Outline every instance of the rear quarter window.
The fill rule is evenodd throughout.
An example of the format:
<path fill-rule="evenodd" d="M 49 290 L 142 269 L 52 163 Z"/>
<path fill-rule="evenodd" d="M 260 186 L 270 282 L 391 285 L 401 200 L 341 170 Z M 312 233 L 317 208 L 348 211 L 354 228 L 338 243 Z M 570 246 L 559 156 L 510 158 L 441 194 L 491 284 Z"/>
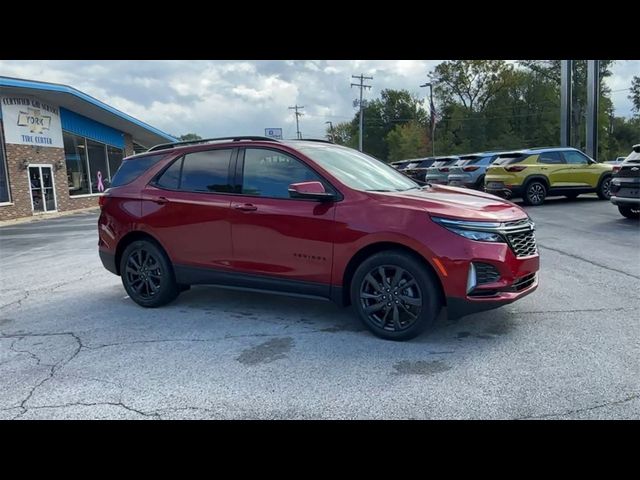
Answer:
<path fill-rule="evenodd" d="M 116 173 L 112 178 L 111 187 L 117 187 L 128 184 L 136 179 L 163 158 L 167 154 L 161 154 L 157 155 L 152 155 L 138 158 L 134 157 L 130 159 L 124 159 Z"/>

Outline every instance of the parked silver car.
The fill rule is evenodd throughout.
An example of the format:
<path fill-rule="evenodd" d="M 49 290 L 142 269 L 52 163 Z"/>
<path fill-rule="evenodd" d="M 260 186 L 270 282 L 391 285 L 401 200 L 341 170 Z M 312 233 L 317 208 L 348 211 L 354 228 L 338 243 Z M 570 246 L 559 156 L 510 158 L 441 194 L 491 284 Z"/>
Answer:
<path fill-rule="evenodd" d="M 480 190 L 484 190 L 484 179 L 487 167 L 493 163 L 497 159 L 501 152 L 482 152 L 471 154 L 459 156 L 460 160 L 454 165 L 450 167 L 448 178 L 448 185 L 472 188 Z"/>
<path fill-rule="evenodd" d="M 460 159 L 458 156 L 443 156 L 441 157 L 435 157 L 435 160 L 431 167 L 428 168 L 426 174 L 425 179 L 426 183 L 443 184 L 447 185 L 450 167 L 457 163 Z"/>

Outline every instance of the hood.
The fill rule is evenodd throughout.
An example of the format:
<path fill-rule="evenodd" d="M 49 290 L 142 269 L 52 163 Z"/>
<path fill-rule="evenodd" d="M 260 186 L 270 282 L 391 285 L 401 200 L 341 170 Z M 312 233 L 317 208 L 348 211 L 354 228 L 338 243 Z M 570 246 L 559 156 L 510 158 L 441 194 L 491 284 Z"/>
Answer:
<path fill-rule="evenodd" d="M 425 186 L 422 190 L 411 190 L 404 192 L 367 192 L 379 198 L 384 197 L 386 201 L 394 204 L 401 203 L 407 207 L 421 209 L 432 215 L 458 219 L 500 222 L 509 221 L 527 218 L 527 214 L 521 207 L 511 202 L 490 194 L 469 189 L 437 185 Z"/>

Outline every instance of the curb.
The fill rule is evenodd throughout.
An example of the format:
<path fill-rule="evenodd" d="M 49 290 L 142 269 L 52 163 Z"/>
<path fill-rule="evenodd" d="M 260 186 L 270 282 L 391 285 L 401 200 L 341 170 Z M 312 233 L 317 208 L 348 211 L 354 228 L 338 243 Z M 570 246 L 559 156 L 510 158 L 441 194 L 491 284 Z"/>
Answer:
<path fill-rule="evenodd" d="M 86 213 L 94 211 L 99 211 L 100 207 L 96 206 L 67 211 L 41 215 L 36 215 L 28 217 L 24 217 L 15 219 L 7 220 L 0 221 L 0 227 L 15 225 L 20 224 L 44 221 L 49 219 L 65 217 L 73 215 L 78 214 Z"/>

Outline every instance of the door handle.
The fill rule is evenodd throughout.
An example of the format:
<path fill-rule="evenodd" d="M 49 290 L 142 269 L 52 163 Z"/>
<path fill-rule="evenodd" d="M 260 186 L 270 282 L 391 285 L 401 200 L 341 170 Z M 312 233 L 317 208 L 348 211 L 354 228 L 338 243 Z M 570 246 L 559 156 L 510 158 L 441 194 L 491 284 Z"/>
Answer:
<path fill-rule="evenodd" d="M 234 207 L 235 209 L 243 211 L 256 211 L 258 207 L 253 204 L 247 203 L 243 203 L 245 204 L 235 204 Z"/>
<path fill-rule="evenodd" d="M 166 197 L 162 196 L 152 199 L 153 202 L 162 205 L 168 203 L 169 201 Z"/>

